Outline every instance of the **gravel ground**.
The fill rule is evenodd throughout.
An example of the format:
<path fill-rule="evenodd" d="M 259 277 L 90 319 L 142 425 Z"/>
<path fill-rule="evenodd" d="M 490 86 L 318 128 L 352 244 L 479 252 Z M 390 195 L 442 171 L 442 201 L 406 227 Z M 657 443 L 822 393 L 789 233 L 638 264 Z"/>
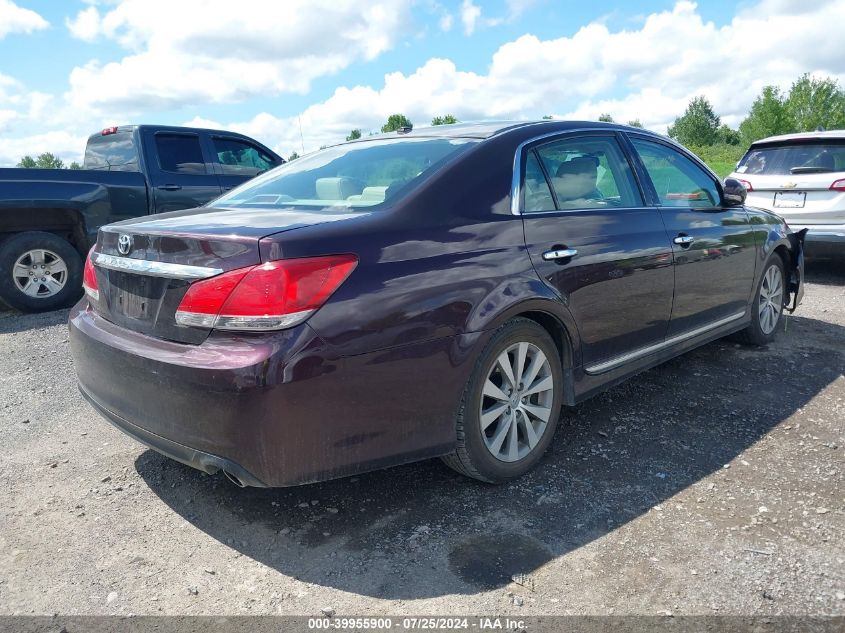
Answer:
<path fill-rule="evenodd" d="M 0 314 L 0 614 L 318 614 L 329 607 L 339 615 L 410 614 L 845 614 L 845 460 L 845 270 L 818 265 L 810 269 L 806 300 L 776 343 L 761 351 L 722 340 L 690 352 L 567 412 L 549 457 L 531 475 L 504 487 L 491 487 L 457 476 L 436 460 L 322 484 L 275 490 L 238 489 L 219 476 L 211 477 L 171 462 L 126 437 L 99 418 L 77 394 L 63 311 L 41 315 Z"/>

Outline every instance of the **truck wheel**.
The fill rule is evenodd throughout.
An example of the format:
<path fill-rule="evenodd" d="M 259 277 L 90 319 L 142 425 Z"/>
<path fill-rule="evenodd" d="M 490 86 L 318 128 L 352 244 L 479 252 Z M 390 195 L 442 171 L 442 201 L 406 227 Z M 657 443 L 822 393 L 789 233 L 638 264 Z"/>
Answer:
<path fill-rule="evenodd" d="M 65 240 L 51 233 L 34 231 L 17 234 L 0 243 L 0 300 L 9 306 L 24 312 L 42 312 L 68 306 L 82 294 L 83 261 L 75 248 Z"/>

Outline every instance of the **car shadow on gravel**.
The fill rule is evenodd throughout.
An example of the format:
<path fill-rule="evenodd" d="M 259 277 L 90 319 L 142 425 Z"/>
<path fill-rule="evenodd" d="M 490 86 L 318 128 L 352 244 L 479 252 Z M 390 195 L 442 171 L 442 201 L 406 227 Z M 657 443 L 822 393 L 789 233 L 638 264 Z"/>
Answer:
<path fill-rule="evenodd" d="M 805 277 L 807 282 L 824 285 L 837 286 L 845 286 L 845 261 L 813 260 L 808 260 L 805 264 Z"/>
<path fill-rule="evenodd" d="M 68 321 L 69 309 L 64 309 L 47 312 L 31 314 L 26 314 L 0 307 L 0 334 L 7 334 L 35 330 L 46 327 L 54 326 Z"/>
<path fill-rule="evenodd" d="M 601 537 L 644 514 L 730 462 L 840 376 L 845 368 L 845 356 L 840 351 L 845 328 L 811 319 L 791 318 L 788 333 L 767 349 L 744 348 L 725 340 L 707 345 L 645 373 L 564 413 L 561 427 L 549 455 L 537 470 L 509 485 L 494 487 L 465 479 L 434 460 L 324 483 L 285 489 L 238 489 L 220 476 L 209 477 L 146 450 L 136 461 L 137 472 L 166 504 L 206 534 L 289 577 L 357 594 L 389 599 L 412 599 L 475 592 L 508 585 L 515 574 L 533 574 L 544 564 Z"/>

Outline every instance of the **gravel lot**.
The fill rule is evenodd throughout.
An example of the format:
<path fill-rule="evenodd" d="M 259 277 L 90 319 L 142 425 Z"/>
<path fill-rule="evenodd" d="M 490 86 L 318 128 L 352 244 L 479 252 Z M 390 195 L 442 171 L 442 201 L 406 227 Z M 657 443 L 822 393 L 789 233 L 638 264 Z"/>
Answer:
<path fill-rule="evenodd" d="M 764 351 L 721 341 L 693 351 L 567 412 L 549 457 L 530 476 L 505 487 L 491 487 L 459 477 L 436 460 L 322 484 L 279 490 L 238 489 L 221 477 L 209 477 L 156 455 L 103 422 L 78 395 L 67 340 L 65 311 L 40 315 L 0 314 L 0 614 L 318 614 L 329 607 L 339 615 L 404 614 L 845 614 L 845 436 L 845 268 L 811 266 L 805 301 L 777 342 Z"/>

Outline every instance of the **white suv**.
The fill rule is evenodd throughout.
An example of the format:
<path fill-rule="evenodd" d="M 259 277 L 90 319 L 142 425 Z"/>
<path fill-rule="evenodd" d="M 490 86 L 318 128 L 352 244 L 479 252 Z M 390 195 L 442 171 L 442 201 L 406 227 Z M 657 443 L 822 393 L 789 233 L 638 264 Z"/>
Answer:
<path fill-rule="evenodd" d="M 806 249 L 809 256 L 845 258 L 845 130 L 820 131 L 770 137 L 754 142 L 740 161 L 731 176 L 741 181 L 748 191 L 746 204 L 770 210 L 783 217 L 793 230 L 807 228 Z"/>

